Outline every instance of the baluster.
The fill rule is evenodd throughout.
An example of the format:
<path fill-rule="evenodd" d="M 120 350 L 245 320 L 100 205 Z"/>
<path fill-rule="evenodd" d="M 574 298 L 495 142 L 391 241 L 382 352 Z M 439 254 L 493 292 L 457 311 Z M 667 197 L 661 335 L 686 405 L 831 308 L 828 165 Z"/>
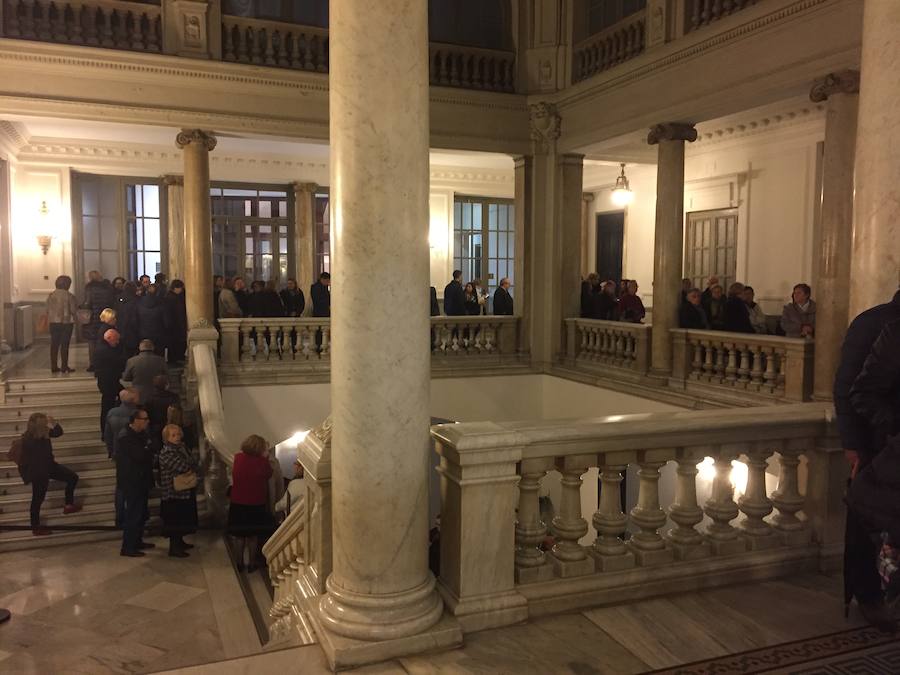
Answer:
<path fill-rule="evenodd" d="M 313 341 L 314 332 L 307 326 L 298 327 L 298 348 L 303 360 L 307 360 L 310 358 L 311 350 L 311 345 Z"/>
<path fill-rule="evenodd" d="M 313 60 L 312 38 L 308 33 L 303 35 L 304 40 L 303 69 L 309 71 L 314 70 L 315 65 Z"/>
<path fill-rule="evenodd" d="M 64 44 L 68 42 L 68 38 L 65 23 L 65 6 L 61 7 L 54 2 L 51 2 L 48 9 L 48 13 L 52 29 L 52 38 L 54 42 Z"/>
<path fill-rule="evenodd" d="M 277 65 L 281 67 L 288 67 L 289 64 L 286 46 L 287 34 L 277 30 L 274 34 L 274 40 L 277 41 L 278 48 L 277 55 Z"/>
<path fill-rule="evenodd" d="M 515 555 L 515 577 L 517 584 L 552 579 L 552 570 L 541 547 L 547 533 L 547 526 L 540 517 L 539 492 L 541 481 L 546 474 L 546 470 L 542 465 L 542 460 L 523 460 L 521 467 L 521 477 L 519 483 L 519 501 L 515 531 L 516 550 Z"/>
<path fill-rule="evenodd" d="M 20 25 L 21 37 L 28 39 L 35 39 L 34 26 L 34 4 L 35 0 L 23 0 L 22 5 L 22 9 Z"/>
<path fill-rule="evenodd" d="M 266 327 L 264 323 L 258 321 L 254 323 L 255 331 L 255 343 L 256 357 L 258 358 L 262 355 L 267 355 L 268 348 L 265 339 Z"/>
<path fill-rule="evenodd" d="M 461 83 L 459 77 L 460 65 L 457 55 L 448 52 L 447 58 L 450 64 L 449 70 L 450 86 L 457 86 Z"/>
<path fill-rule="evenodd" d="M 18 0 L 4 0 L 5 33 L 7 37 L 16 38 L 21 37 L 20 24 L 19 20 L 20 4 Z"/>
<path fill-rule="evenodd" d="M 464 87 L 474 87 L 476 62 L 475 58 L 461 53 L 460 57 L 461 61 L 460 66 L 460 84 Z"/>
<path fill-rule="evenodd" d="M 737 373 L 739 382 L 744 386 L 749 382 L 750 376 L 750 363 L 751 357 L 749 347 L 745 345 L 740 348 L 740 360 Z"/>
<path fill-rule="evenodd" d="M 781 535 L 785 543 L 789 545 L 800 545 L 809 542 L 809 532 L 804 521 L 798 518 L 797 513 L 803 509 L 805 498 L 799 491 L 798 468 L 800 461 L 799 457 L 803 449 L 788 442 L 787 446 L 779 451 L 780 472 L 776 489 L 773 493 L 771 499 L 777 512 L 771 518 L 771 522 Z"/>
<path fill-rule="evenodd" d="M 593 327 L 590 330 L 591 342 L 589 347 L 591 351 L 591 358 L 595 361 L 603 361 L 606 348 L 607 337 L 608 337 L 604 329 Z"/>
<path fill-rule="evenodd" d="M 260 31 L 265 47 L 263 50 L 263 62 L 268 66 L 275 66 L 275 40 L 274 33 L 273 33 L 267 29 Z"/>
<path fill-rule="evenodd" d="M 785 388 L 787 357 L 787 351 L 783 349 L 779 349 L 777 352 L 778 364 L 778 373 L 776 383 L 776 389 L 781 392 L 783 392 Z"/>
<path fill-rule="evenodd" d="M 775 352 L 774 348 L 767 348 L 764 352 L 766 361 L 764 377 L 765 383 L 764 388 L 770 393 L 774 392 L 776 386 L 777 376 L 775 358 Z"/>
<path fill-rule="evenodd" d="M 590 333 L 590 331 L 580 324 L 576 323 L 576 329 L 581 338 L 580 346 L 578 347 L 577 358 L 583 358 L 587 355 Z"/>
<path fill-rule="evenodd" d="M 123 49 L 128 49 L 130 45 L 130 41 L 128 21 L 129 13 L 117 10 L 114 14 L 114 38 L 116 48 Z"/>
<path fill-rule="evenodd" d="M 711 15 L 712 20 L 716 20 L 722 17 L 722 0 L 713 0 L 712 6 Z"/>
<path fill-rule="evenodd" d="M 593 573 L 595 566 L 594 562 L 586 553 L 584 549 L 578 542 L 588 532 L 588 525 L 581 512 L 580 490 L 582 483 L 582 476 L 591 460 L 581 457 L 573 456 L 558 460 L 557 467 L 561 474 L 561 495 L 559 512 L 552 522 L 552 531 L 557 540 L 552 549 L 551 561 L 557 575 L 561 577 L 576 576 Z"/>
<path fill-rule="evenodd" d="M 750 375 L 751 384 L 754 385 L 757 389 L 761 386 L 763 379 L 763 354 L 762 349 L 758 346 L 754 346 L 752 349 L 752 365 Z"/>
<path fill-rule="evenodd" d="M 223 27 L 223 59 L 230 62 L 236 60 L 234 53 L 234 26 L 226 24 Z"/>
<path fill-rule="evenodd" d="M 705 502 L 704 512 L 714 521 L 706 527 L 706 534 L 709 539 L 713 552 L 717 555 L 723 555 L 740 552 L 746 550 L 745 542 L 738 537 L 737 531 L 729 522 L 738 517 L 738 508 L 733 498 L 734 488 L 731 482 L 732 462 L 735 453 L 720 451 L 715 459 L 715 477 L 712 484 L 711 497 Z"/>
<path fill-rule="evenodd" d="M 438 84 L 445 85 L 449 82 L 448 67 L 448 62 L 449 56 L 445 55 L 442 51 L 437 50 L 435 54 L 435 75 Z"/>
<path fill-rule="evenodd" d="M 315 40 L 316 54 L 316 72 L 327 72 L 328 68 L 327 63 L 326 38 L 322 36 L 316 36 Z"/>
<path fill-rule="evenodd" d="M 264 33 L 263 29 L 256 29 L 250 28 L 248 32 L 250 51 L 250 59 L 253 64 L 262 64 L 263 60 L 263 49 L 262 42 L 264 39 Z"/>
<path fill-rule="evenodd" d="M 44 1 L 38 0 L 35 4 L 36 11 L 37 33 L 38 40 L 51 41 L 50 22 L 50 4 Z"/>
<path fill-rule="evenodd" d="M 628 518 L 621 508 L 621 486 L 626 465 L 603 465 L 600 469 L 599 479 L 601 483 L 598 510 L 593 514 L 592 523 L 598 534 L 590 550 L 591 555 L 595 558 L 597 569 L 602 572 L 615 571 L 634 567 L 634 555 L 624 543 L 624 537 L 627 527 Z"/>
<path fill-rule="evenodd" d="M 697 25 L 704 25 L 708 24 L 711 18 L 711 14 L 712 4 L 713 0 L 697 0 L 698 4 L 702 4 L 702 9 L 700 13 L 700 20 Z"/>
<path fill-rule="evenodd" d="M 725 373 L 727 361 L 727 347 L 723 344 L 718 344 L 716 347 L 716 380 L 721 383 L 725 381 Z"/>
<path fill-rule="evenodd" d="M 458 354 L 461 347 L 461 324 L 455 321 L 451 325 L 452 327 L 451 332 L 450 351 L 454 354 Z"/>
<path fill-rule="evenodd" d="M 161 16 L 156 16 L 149 21 L 147 44 L 148 50 L 154 52 L 159 52 L 161 43 Z"/>
<path fill-rule="evenodd" d="M 633 338 L 630 334 L 626 333 L 623 336 L 623 366 L 628 367 L 632 366 L 633 354 Z"/>
<path fill-rule="evenodd" d="M 682 456 L 677 459 L 675 500 L 669 509 L 669 518 L 677 525 L 664 535 L 672 548 L 676 559 L 681 560 L 690 560 L 708 557 L 712 551 L 696 527 L 703 519 L 703 512 L 698 503 L 696 485 L 698 458 L 691 456 Z"/>
<path fill-rule="evenodd" d="M 515 91 L 514 61 L 507 59 L 505 63 L 506 72 L 505 77 L 505 89 L 507 92 L 511 92 Z"/>
<path fill-rule="evenodd" d="M 113 10 L 105 9 L 101 7 L 99 10 L 102 23 L 100 33 L 100 44 L 104 47 L 114 47 L 113 32 Z"/>
<path fill-rule="evenodd" d="M 300 53 L 300 35 L 295 32 L 291 34 L 290 66 L 290 67 L 296 69 L 301 69 L 302 65 Z"/>
<path fill-rule="evenodd" d="M 131 49 L 138 51 L 144 51 L 144 43 L 142 37 L 142 20 L 143 16 L 130 12 L 127 14 L 131 38 Z"/>
<path fill-rule="evenodd" d="M 734 3 L 733 0 L 723 0 L 722 7 L 722 16 L 726 16 L 732 13 Z"/>
<path fill-rule="evenodd" d="M 770 547 L 780 542 L 772 535 L 772 528 L 764 519 L 773 511 L 773 503 L 768 499 L 766 489 L 766 477 L 767 459 L 774 453 L 761 444 L 747 453 L 748 480 L 745 493 L 739 498 L 738 503 L 741 512 L 745 514 L 746 518 L 740 525 L 740 529 L 745 536 L 750 550 L 758 550 Z"/>
<path fill-rule="evenodd" d="M 500 70 L 501 68 L 499 60 L 496 58 L 491 58 L 491 68 L 493 77 L 492 80 L 492 87 L 493 91 L 501 91 L 502 87 L 501 84 L 502 77 L 501 79 Z"/>
<path fill-rule="evenodd" d="M 320 358 L 325 359 L 330 358 L 330 321 L 329 323 L 323 324 L 321 328 L 322 334 L 322 340 L 320 352 Z"/>
<path fill-rule="evenodd" d="M 239 328 L 239 336 L 241 360 L 249 360 L 252 355 L 252 341 L 250 338 L 249 326 L 242 321 Z"/>
<path fill-rule="evenodd" d="M 494 351 L 496 342 L 495 338 L 496 332 L 500 330 L 500 324 L 490 324 L 486 325 L 482 335 L 483 339 L 483 345 L 484 351 L 490 354 Z"/>
<path fill-rule="evenodd" d="M 714 360 L 714 350 L 711 341 L 704 341 L 703 344 L 705 352 L 705 357 L 703 369 L 704 371 L 704 378 L 708 381 L 712 381 L 713 375 L 715 369 Z"/>
<path fill-rule="evenodd" d="M 638 504 L 630 511 L 631 521 L 640 528 L 640 532 L 634 533 L 630 540 L 630 547 L 639 566 L 646 566 L 670 562 L 673 558 L 673 552 L 666 548 L 665 542 L 658 530 L 666 525 L 667 515 L 660 506 L 658 485 L 660 477 L 659 469 L 667 462 L 654 462 L 642 461 L 638 472 L 639 482 Z"/>
<path fill-rule="evenodd" d="M 624 351 L 624 344 L 623 333 L 617 329 L 615 332 L 615 365 L 622 365 L 623 361 Z"/>
<path fill-rule="evenodd" d="M 737 346 L 733 343 L 729 343 L 724 346 L 727 351 L 727 364 L 725 368 L 725 376 L 728 382 L 733 385 L 736 381 L 737 377 Z"/>
<path fill-rule="evenodd" d="M 76 16 L 75 28 L 73 28 L 73 36 L 77 34 L 83 40 L 78 44 L 95 45 L 99 44 L 97 29 L 97 19 L 96 10 L 87 7 L 83 5 L 78 9 L 72 9 Z"/>
<path fill-rule="evenodd" d="M 692 358 L 690 377 L 692 379 L 699 379 L 702 374 L 703 364 L 703 347 L 701 342 L 697 341 L 691 341 L 690 344 L 693 350 L 693 360 Z"/>

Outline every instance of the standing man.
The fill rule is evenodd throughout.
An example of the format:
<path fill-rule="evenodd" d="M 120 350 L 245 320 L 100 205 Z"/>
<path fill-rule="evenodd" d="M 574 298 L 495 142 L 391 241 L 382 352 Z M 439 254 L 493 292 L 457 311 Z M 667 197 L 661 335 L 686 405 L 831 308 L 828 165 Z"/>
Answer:
<path fill-rule="evenodd" d="M 500 280 L 500 284 L 494 294 L 493 301 L 493 311 L 494 315 L 514 315 L 513 304 L 513 299 L 508 290 L 510 286 L 509 279 L 505 277 Z"/>
<path fill-rule="evenodd" d="M 154 343 L 146 338 L 139 343 L 139 354 L 128 359 L 121 380 L 130 383 L 138 392 L 140 396 L 140 403 L 145 404 L 154 392 L 154 378 L 161 375 L 167 378 L 168 372 L 165 358 L 155 353 Z"/>
<path fill-rule="evenodd" d="M 313 317 L 330 317 L 330 274 L 327 272 L 322 272 L 319 276 L 318 281 L 311 286 L 311 300 L 313 304 Z"/>
<path fill-rule="evenodd" d="M 143 529 L 148 506 L 148 495 L 153 482 L 153 453 L 147 428 L 149 424 L 149 415 L 144 409 L 138 409 L 132 414 L 130 423 L 122 432 L 117 442 L 116 458 L 117 472 L 116 470 L 117 489 L 121 491 L 124 504 L 124 509 L 122 526 L 123 532 L 122 547 L 119 555 L 129 557 L 144 557 L 143 549 L 154 548 L 154 544 L 142 542 Z"/>
<path fill-rule="evenodd" d="M 466 314 L 465 309 L 465 292 L 461 282 L 462 274 L 461 270 L 454 270 L 452 281 L 445 286 L 444 295 L 444 313 L 448 316 L 462 316 Z"/>
<path fill-rule="evenodd" d="M 102 436 L 104 432 L 107 414 L 115 405 L 117 396 L 121 386 L 120 381 L 125 365 L 125 358 L 120 345 L 120 333 L 114 329 L 107 329 L 94 351 L 94 372 L 101 395 L 100 430 Z"/>
<path fill-rule="evenodd" d="M 850 466 L 851 482 L 861 469 L 870 463 L 880 448 L 876 447 L 875 431 L 866 418 L 855 409 L 851 397 L 851 389 L 882 330 L 887 324 L 900 318 L 900 289 L 891 301 L 864 311 L 853 320 L 847 330 L 841 351 L 841 358 L 836 374 L 833 392 L 838 430 L 845 456 Z M 851 509 L 847 511 L 844 558 L 845 604 L 855 597 L 861 612 L 870 624 L 878 626 L 892 625 L 892 619 L 883 599 L 879 575 L 876 566 L 878 547 L 869 536 L 868 531 Z"/>
<path fill-rule="evenodd" d="M 287 281 L 286 288 L 282 290 L 280 294 L 286 317 L 301 317 L 305 307 L 305 298 L 302 290 L 298 288 L 296 280 L 290 277 Z"/>

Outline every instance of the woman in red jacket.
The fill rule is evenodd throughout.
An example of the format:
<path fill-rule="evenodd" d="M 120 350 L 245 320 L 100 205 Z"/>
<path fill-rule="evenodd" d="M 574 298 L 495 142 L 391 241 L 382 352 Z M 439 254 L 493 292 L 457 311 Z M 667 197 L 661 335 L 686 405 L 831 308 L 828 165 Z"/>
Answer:
<path fill-rule="evenodd" d="M 241 445 L 240 452 L 236 454 L 232 471 L 232 481 L 227 528 L 228 534 L 245 539 L 267 537 L 273 530 L 273 519 L 268 508 L 268 482 L 273 470 L 269 462 L 267 441 L 258 435 L 251 435 L 245 439 Z M 258 551 L 260 544 L 256 544 L 250 551 Z M 244 554 L 242 549 L 240 566 L 243 566 Z M 248 569 L 253 570 L 252 563 Z"/>

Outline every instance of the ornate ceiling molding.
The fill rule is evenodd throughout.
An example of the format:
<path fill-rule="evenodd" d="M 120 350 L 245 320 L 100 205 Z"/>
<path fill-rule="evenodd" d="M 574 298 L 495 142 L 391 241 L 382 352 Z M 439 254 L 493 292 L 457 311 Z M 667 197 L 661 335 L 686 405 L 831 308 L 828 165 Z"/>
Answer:
<path fill-rule="evenodd" d="M 13 156 L 17 156 L 19 152 L 27 143 L 26 137 L 27 133 L 20 123 L 4 120 L 0 120 L 0 149 L 4 150 L 9 154 Z"/>
<path fill-rule="evenodd" d="M 747 117 L 743 119 L 721 123 L 702 123 L 697 125 L 697 147 L 705 147 L 720 143 L 798 127 L 823 121 L 825 105 L 810 103 L 777 111 Z"/>

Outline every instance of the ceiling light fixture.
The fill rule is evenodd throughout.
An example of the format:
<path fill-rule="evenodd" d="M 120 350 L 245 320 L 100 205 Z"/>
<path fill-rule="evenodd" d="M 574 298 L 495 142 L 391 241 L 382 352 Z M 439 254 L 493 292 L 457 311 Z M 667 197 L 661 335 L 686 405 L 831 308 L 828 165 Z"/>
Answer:
<path fill-rule="evenodd" d="M 625 174 L 625 163 L 621 163 L 621 172 L 617 179 L 611 195 L 611 199 L 616 206 L 622 207 L 626 206 L 632 202 L 634 198 L 634 194 L 630 187 L 629 181 Z"/>

